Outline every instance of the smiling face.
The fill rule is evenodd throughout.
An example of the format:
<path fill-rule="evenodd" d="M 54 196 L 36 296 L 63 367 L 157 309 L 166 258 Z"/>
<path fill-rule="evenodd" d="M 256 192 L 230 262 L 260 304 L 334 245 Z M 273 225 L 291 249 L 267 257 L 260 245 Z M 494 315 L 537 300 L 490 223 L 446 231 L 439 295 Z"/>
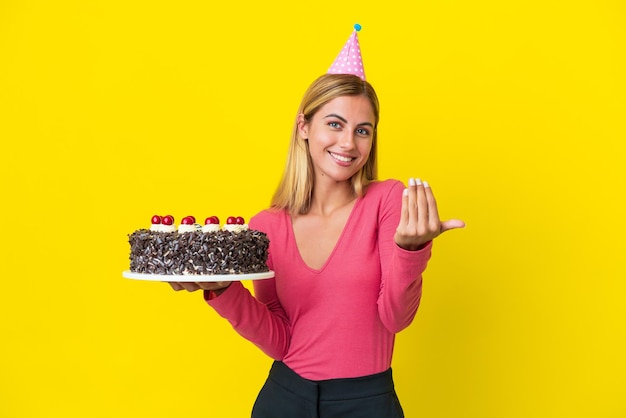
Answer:
<path fill-rule="evenodd" d="M 363 167 L 369 157 L 373 141 L 375 125 L 375 118 L 371 103 L 366 96 L 357 96 L 340 96 L 330 101 L 324 105 L 315 113 L 310 121 L 306 122 L 303 115 L 298 115 L 298 128 L 300 136 L 308 139 L 309 152 L 313 166 L 316 184 L 321 181 L 346 182 Z"/>

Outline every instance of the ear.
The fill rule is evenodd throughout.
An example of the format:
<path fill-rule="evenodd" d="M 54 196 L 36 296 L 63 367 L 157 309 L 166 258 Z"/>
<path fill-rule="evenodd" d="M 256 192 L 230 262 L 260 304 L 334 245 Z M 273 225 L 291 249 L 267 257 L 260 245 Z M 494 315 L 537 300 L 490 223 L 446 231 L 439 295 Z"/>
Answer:
<path fill-rule="evenodd" d="M 305 119 L 304 114 L 300 113 L 297 117 L 297 127 L 299 136 L 304 139 L 308 139 L 308 124 Z"/>

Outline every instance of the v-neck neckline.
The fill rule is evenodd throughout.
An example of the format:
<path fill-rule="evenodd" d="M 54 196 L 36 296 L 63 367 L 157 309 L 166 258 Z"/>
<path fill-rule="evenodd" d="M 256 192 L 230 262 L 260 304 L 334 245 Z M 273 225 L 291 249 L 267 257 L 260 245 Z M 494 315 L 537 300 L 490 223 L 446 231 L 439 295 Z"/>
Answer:
<path fill-rule="evenodd" d="M 320 268 L 316 269 L 308 265 L 303 258 L 297 243 L 295 232 L 293 226 L 293 220 L 291 216 L 288 212 L 285 212 L 288 221 L 291 245 L 293 245 L 299 261 L 307 270 L 318 274 L 323 272 L 333 259 L 335 254 L 342 243 L 347 230 L 351 223 L 357 208 L 360 204 L 362 198 L 357 198 L 351 210 L 339 236 L 327 258 Z"/>

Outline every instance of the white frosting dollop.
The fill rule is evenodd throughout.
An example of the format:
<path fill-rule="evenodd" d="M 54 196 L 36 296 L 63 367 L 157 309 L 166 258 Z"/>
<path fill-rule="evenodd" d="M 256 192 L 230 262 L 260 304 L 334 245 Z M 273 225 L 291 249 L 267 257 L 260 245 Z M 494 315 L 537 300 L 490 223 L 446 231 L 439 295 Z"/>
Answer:
<path fill-rule="evenodd" d="M 225 224 L 222 229 L 228 231 L 235 233 L 238 233 L 249 229 L 247 224 L 242 224 L 244 225 L 238 224 Z"/>
<path fill-rule="evenodd" d="M 216 232 L 220 230 L 220 228 L 219 224 L 204 224 L 206 225 L 202 226 L 202 232 L 207 233 L 212 232 Z"/>
<path fill-rule="evenodd" d="M 198 224 L 180 224 L 178 228 L 178 232 L 181 233 L 195 232 L 201 230 L 201 226 Z"/>
<path fill-rule="evenodd" d="M 176 231 L 176 227 L 174 225 L 156 224 L 152 224 L 150 228 L 151 231 L 156 232 L 174 232 Z"/>

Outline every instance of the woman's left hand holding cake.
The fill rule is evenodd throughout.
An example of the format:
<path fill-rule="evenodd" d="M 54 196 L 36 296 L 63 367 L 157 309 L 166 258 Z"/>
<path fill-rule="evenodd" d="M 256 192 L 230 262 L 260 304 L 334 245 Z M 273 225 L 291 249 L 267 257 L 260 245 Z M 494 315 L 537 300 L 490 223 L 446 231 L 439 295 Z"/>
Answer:
<path fill-rule="evenodd" d="M 184 290 L 191 292 L 199 290 L 206 290 L 213 291 L 216 295 L 220 295 L 232 282 L 225 281 L 223 282 L 168 282 L 173 289 L 177 291 Z"/>
<path fill-rule="evenodd" d="M 168 282 L 175 291 L 186 290 L 190 292 L 201 290 L 213 291 L 217 295 L 221 294 L 232 282 L 226 281 L 220 282 Z M 179 228 L 179 232 L 188 232 L 197 229 L 194 216 L 184 217 Z M 204 227 L 202 227 L 203 232 L 215 231 L 219 230 L 219 217 L 213 216 L 206 219 Z"/>

